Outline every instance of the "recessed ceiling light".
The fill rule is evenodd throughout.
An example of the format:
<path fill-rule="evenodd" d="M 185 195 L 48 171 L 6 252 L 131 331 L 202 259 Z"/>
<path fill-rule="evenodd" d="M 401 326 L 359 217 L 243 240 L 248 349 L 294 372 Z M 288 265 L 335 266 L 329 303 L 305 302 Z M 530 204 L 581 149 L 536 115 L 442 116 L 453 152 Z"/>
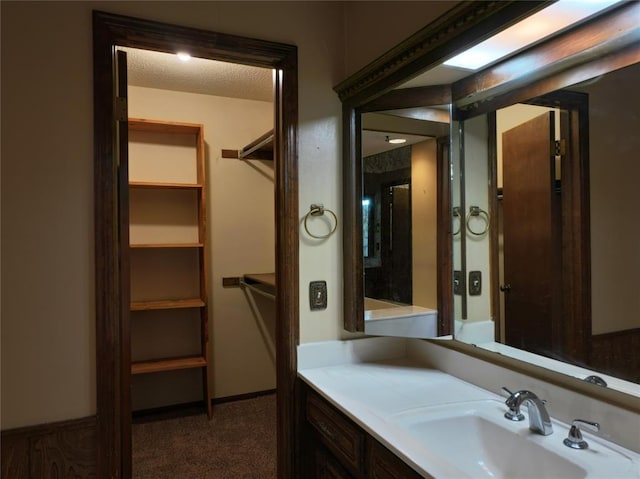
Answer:
<path fill-rule="evenodd" d="M 551 35 L 620 1 L 621 0 L 559 0 L 548 7 L 497 34 L 454 57 L 443 63 L 447 65 L 472 70 L 476 70 L 546 37 Z"/>
<path fill-rule="evenodd" d="M 191 59 L 191 55 L 185 52 L 178 52 L 177 55 L 180 60 L 184 62 L 185 62 Z"/>
<path fill-rule="evenodd" d="M 389 136 L 385 136 L 385 141 L 391 144 L 401 144 L 406 142 L 407 140 L 403 138 L 390 138 Z"/>

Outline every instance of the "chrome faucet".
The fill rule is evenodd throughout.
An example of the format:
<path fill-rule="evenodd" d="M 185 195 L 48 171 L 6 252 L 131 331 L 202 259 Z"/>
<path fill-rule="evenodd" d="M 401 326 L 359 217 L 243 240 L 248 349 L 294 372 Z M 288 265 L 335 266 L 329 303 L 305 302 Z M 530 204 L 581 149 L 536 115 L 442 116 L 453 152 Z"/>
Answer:
<path fill-rule="evenodd" d="M 505 417 L 513 421 L 520 421 L 524 420 L 524 415 L 520 412 L 520 408 L 523 403 L 526 403 L 529 417 L 529 426 L 530 430 L 542 435 L 550 435 L 553 431 L 552 424 L 544 401 L 540 399 L 532 391 L 523 390 L 512 392 L 505 388 L 502 389 L 510 395 L 504 403 L 509 407 L 509 411 L 505 413 Z"/>

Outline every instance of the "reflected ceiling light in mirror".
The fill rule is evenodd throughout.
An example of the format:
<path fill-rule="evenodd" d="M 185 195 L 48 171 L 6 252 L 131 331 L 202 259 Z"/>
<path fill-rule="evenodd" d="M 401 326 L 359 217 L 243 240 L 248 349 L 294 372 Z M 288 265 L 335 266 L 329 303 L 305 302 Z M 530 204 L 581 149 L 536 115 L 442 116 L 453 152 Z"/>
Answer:
<path fill-rule="evenodd" d="M 390 138 L 389 136 L 385 136 L 385 141 L 391 144 L 401 144 L 406 143 L 407 140 L 404 138 L 398 138 L 400 137 L 394 138 Z"/>
<path fill-rule="evenodd" d="M 402 133 L 402 138 L 406 140 L 402 145 L 395 145 L 386 140 L 387 137 L 392 138 L 398 137 L 399 134 L 391 131 L 376 131 L 364 129 L 362 131 L 362 157 L 364 158 L 387 151 L 398 148 L 403 148 L 410 145 L 424 141 L 430 138 L 429 136 L 404 133 Z"/>
<path fill-rule="evenodd" d="M 450 66 L 473 70 L 484 67 L 521 49 L 540 41 L 621 1 L 619 0 L 559 0 L 559 1 L 471 48 L 443 63 Z"/>

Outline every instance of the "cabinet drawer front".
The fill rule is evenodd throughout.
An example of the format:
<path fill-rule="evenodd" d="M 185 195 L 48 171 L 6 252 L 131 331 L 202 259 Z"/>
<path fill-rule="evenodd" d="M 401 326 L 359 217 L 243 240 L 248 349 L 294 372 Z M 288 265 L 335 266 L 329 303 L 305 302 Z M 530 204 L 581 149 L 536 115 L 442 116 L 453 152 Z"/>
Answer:
<path fill-rule="evenodd" d="M 368 472 L 367 477 L 374 479 L 417 479 L 431 476 L 423 476 L 419 474 L 403 462 L 389 450 L 374 439 L 370 439 L 367 444 L 367 468 Z"/>
<path fill-rule="evenodd" d="M 306 409 L 308 422 L 317 430 L 322 441 L 336 456 L 346 466 L 354 472 L 358 471 L 363 461 L 364 436 L 355 425 L 351 423 L 322 399 L 313 394 L 309 394 Z"/>

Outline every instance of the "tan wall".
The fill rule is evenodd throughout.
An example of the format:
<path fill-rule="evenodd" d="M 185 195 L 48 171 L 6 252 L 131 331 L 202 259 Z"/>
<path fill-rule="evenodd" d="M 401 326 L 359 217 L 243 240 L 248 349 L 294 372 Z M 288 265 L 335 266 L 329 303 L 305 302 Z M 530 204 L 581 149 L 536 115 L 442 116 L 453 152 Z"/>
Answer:
<path fill-rule="evenodd" d="M 250 273 L 273 272 L 275 266 L 274 171 L 272 162 L 234 160 L 221 157 L 221 149 L 239 149 L 273 127 L 273 103 L 136 87 L 129 86 L 129 114 L 133 117 L 204 124 L 205 133 L 208 206 L 207 224 L 209 245 L 210 350 L 212 365 L 210 377 L 213 397 L 224 397 L 275 388 L 275 363 L 268 346 L 275 341 L 275 303 L 255 298 L 261 309 L 254 311 L 249 300 L 240 288 L 222 288 L 222 278 Z M 199 399 L 199 372 L 184 371 L 170 374 L 134 377 L 133 386 L 134 408 L 155 407 L 174 401 L 191 401 Z M 135 317 L 131 333 L 138 333 L 133 339 L 133 353 L 150 349 L 148 327 L 163 327 L 165 336 L 195 338 L 197 347 L 198 334 L 193 334 L 193 324 L 186 324 L 177 331 L 171 321 L 164 321 L 159 325 L 145 324 L 138 328 Z M 258 321 L 265 323 L 268 337 L 264 339 Z M 192 343 L 186 351 L 174 350 L 177 356 L 194 350 Z M 184 382 L 182 388 L 175 388 L 176 380 Z M 158 158 L 154 153 L 154 166 Z M 182 345 L 176 341 L 175 348 Z"/>
<path fill-rule="evenodd" d="M 435 139 L 422 142 L 412 145 L 411 171 L 412 189 L 412 197 L 411 202 L 412 208 L 413 280 L 413 304 L 433 309 L 438 309 L 437 298 L 437 143 Z"/>
<path fill-rule="evenodd" d="M 351 75 L 438 17 L 454 6 L 459 2 L 451 1 L 352 1 L 346 3 L 345 14 L 345 58 L 346 74 Z"/>
<path fill-rule="evenodd" d="M 299 202 L 301 218 L 312 203 L 321 202 L 341 215 L 341 105 L 332 87 L 346 77 L 347 64 L 361 66 L 436 17 L 428 2 L 403 2 L 404 21 L 390 22 L 380 9 L 388 9 L 397 2 L 382 2 L 378 5 L 351 5 L 359 15 L 347 15 L 342 2 L 1 2 L 2 144 L 2 429 L 85 416 L 96 413 L 93 239 L 92 9 L 297 45 L 299 66 Z M 300 236 L 300 342 L 342 337 L 341 224 L 335 235 L 322 243 Z M 310 312 L 306 293 L 310 280 L 327 280 L 329 304 L 327 310 Z M 440 1 L 436 7 L 441 10 L 454 4 Z M 372 37 L 377 43 L 364 49 Z"/>
<path fill-rule="evenodd" d="M 340 103 L 332 88 L 342 77 L 342 6 L 338 3 L 292 3 L 121 2 L 2 2 L 2 277 L 2 429 L 85 416 L 95 413 L 95 352 L 93 244 L 93 159 L 91 11 L 95 9 L 253 37 L 292 43 L 299 46 L 299 100 L 300 205 L 301 215 L 311 202 L 320 202 L 340 213 L 339 193 Z M 340 232 L 324 242 L 310 244 L 301 238 L 300 275 L 302 292 L 312 278 L 328 281 L 329 309 L 311 315 L 305 294 L 301 294 L 301 335 L 303 340 L 339 338 L 342 323 Z M 236 374 L 252 376 L 239 364 Z"/>
<path fill-rule="evenodd" d="M 461 234 L 466 234 L 466 269 L 467 275 L 466 282 L 468 294 L 469 272 L 474 271 L 481 271 L 483 287 L 481 295 L 473 296 L 467 295 L 467 315 L 469 321 L 484 321 L 492 319 L 491 314 L 490 275 L 489 253 L 490 239 L 488 234 L 476 236 L 468 232 L 465 226 L 466 219 L 472 206 L 477 206 L 486 212 L 489 212 L 488 183 L 489 168 L 487 138 L 488 134 L 486 117 L 482 115 L 466 121 L 464 130 L 465 154 L 464 160 L 465 176 L 465 211 L 461 212 L 463 222 L 460 235 L 454 236 L 454 249 L 459 240 Z M 472 219 L 472 227 L 477 232 L 486 225 L 482 220 Z"/>

